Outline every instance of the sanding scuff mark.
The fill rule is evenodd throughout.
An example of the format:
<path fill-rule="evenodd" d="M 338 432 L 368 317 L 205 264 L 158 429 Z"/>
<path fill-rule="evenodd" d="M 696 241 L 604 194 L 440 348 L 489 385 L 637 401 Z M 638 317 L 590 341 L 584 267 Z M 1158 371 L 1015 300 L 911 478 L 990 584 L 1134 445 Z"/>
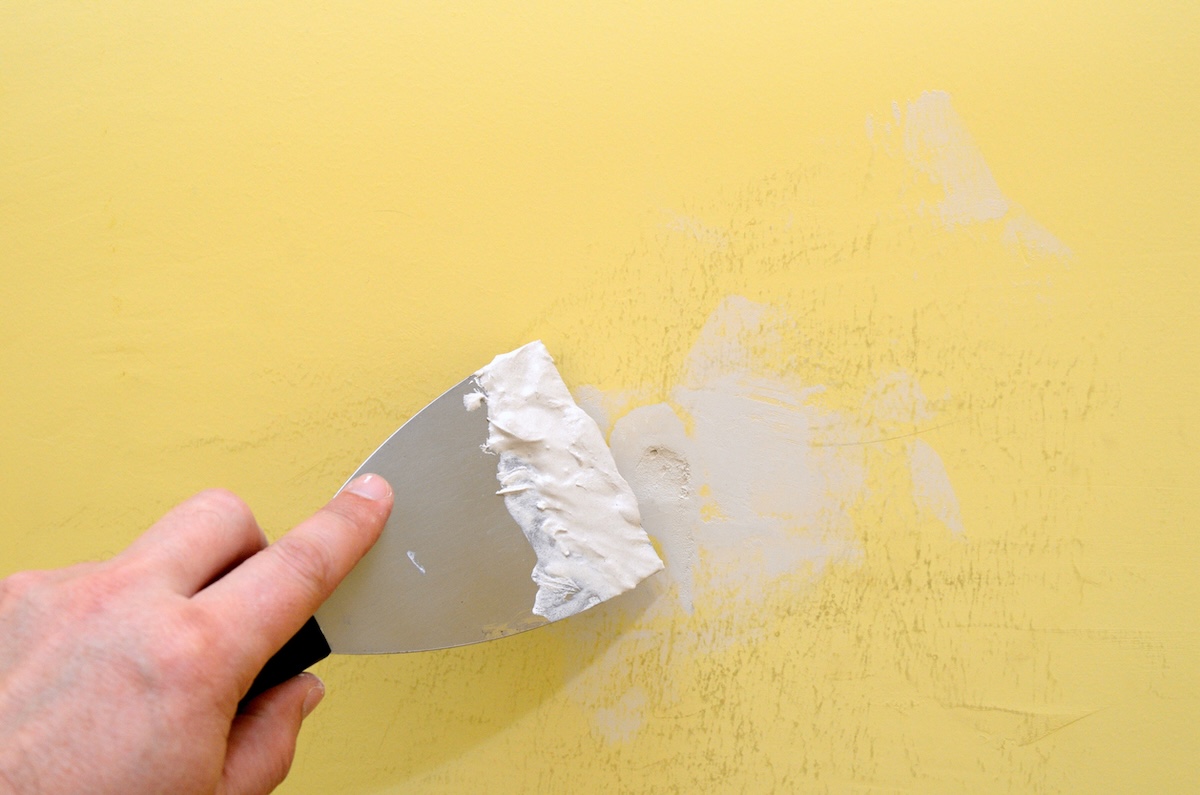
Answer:
<path fill-rule="evenodd" d="M 952 105 L 949 94 L 942 91 L 926 91 L 902 107 L 894 102 L 890 119 L 880 124 L 868 115 L 866 128 L 869 139 L 890 154 L 902 154 L 916 173 L 942 189 L 943 195 L 931 208 L 946 226 L 951 227 L 990 221 L 1004 221 L 1003 241 L 1012 248 L 1055 257 L 1068 257 L 1071 251 L 1049 231 L 1008 199 L 1002 192 L 976 143 Z M 929 211 L 924 202 L 918 202 L 918 210 Z"/>

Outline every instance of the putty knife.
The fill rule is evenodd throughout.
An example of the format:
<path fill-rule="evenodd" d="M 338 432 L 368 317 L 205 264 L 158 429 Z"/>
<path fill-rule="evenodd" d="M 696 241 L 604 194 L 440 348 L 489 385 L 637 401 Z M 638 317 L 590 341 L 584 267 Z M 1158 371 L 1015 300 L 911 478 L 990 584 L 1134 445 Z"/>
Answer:
<path fill-rule="evenodd" d="M 383 476 L 394 489 L 394 507 L 381 537 L 313 617 L 265 666 L 243 701 L 299 673 L 331 653 L 350 654 L 394 653 L 448 648 L 503 637 L 549 623 L 532 612 L 538 587 L 529 576 L 538 558 L 497 492 L 496 457 L 482 451 L 489 430 L 485 411 L 466 411 L 462 397 L 478 389 L 472 376 L 444 393 L 406 422 L 363 463 L 347 482 L 368 471 Z"/>

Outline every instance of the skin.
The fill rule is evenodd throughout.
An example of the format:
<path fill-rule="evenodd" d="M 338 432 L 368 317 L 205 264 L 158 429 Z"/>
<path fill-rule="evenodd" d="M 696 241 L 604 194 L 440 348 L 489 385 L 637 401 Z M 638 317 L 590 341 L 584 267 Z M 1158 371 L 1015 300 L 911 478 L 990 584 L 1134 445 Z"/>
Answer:
<path fill-rule="evenodd" d="M 360 477 L 318 512 L 270 546 L 248 507 L 229 491 L 206 491 L 175 507 L 128 548 L 110 560 L 49 571 L 20 572 L 0 581 L 0 794 L 49 795 L 84 792 L 250 795 L 272 791 L 288 773 L 302 721 L 321 699 L 325 688 L 315 676 L 304 673 L 258 696 L 239 714 L 237 704 L 266 660 L 298 630 L 378 538 L 392 506 L 392 490 L 381 477 Z"/>

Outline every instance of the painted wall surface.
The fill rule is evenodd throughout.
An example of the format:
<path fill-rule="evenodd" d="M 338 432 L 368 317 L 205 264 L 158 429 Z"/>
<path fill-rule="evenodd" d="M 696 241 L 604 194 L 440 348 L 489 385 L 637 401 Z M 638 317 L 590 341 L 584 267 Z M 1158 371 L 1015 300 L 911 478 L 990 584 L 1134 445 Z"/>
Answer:
<path fill-rule="evenodd" d="M 307 723 L 286 793 L 547 792 L 1193 792 L 1200 788 L 1199 450 L 1200 6 L 1193 3 L 1017 3 L 198 4 L 9 2 L 0 7 L 0 574 L 112 554 L 190 492 L 219 484 L 241 493 L 274 536 L 322 504 L 375 445 L 428 400 L 501 352 L 538 337 L 556 354 L 565 380 L 604 427 L 669 567 L 643 588 L 574 619 L 500 642 L 435 653 L 323 662 L 329 697 Z"/>

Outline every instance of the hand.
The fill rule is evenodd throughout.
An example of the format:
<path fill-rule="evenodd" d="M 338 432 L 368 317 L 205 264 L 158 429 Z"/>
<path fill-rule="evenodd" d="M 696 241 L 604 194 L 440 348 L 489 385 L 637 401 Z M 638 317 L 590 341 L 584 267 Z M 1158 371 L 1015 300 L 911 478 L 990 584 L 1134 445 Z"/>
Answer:
<path fill-rule="evenodd" d="M 298 630 L 378 538 L 392 506 L 392 490 L 381 477 L 369 475 L 357 479 L 325 507 L 270 546 L 245 503 L 226 491 L 207 491 L 175 507 L 115 559 L 52 571 L 20 572 L 0 582 L 0 793 L 51 795 L 71 793 L 205 793 L 244 794 L 269 792 L 282 781 L 290 766 L 301 722 L 323 696 L 323 684 L 312 674 L 302 674 L 258 696 L 239 714 L 237 704 L 267 659 Z"/>

